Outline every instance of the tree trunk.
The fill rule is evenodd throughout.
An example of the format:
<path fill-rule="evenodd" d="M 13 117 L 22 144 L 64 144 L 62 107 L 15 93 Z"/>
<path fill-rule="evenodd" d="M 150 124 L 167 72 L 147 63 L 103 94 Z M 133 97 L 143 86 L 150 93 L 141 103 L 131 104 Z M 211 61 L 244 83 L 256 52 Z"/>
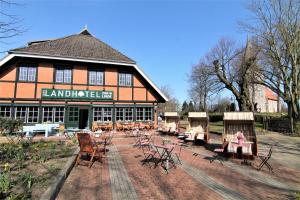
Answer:
<path fill-rule="evenodd" d="M 294 133 L 294 126 L 293 111 L 292 104 L 290 101 L 288 104 L 288 112 L 290 125 L 290 129 L 291 133 Z"/>

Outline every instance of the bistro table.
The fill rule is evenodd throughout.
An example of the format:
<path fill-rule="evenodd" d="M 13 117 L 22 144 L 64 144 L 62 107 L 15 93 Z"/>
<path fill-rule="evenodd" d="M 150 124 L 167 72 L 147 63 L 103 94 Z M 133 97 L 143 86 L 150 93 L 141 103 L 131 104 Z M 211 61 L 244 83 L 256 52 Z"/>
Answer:
<path fill-rule="evenodd" d="M 93 136 L 93 140 L 98 144 L 102 144 L 104 141 L 104 155 L 106 155 L 106 152 L 107 142 L 110 136 L 109 135 L 101 134 L 99 137 L 95 136 Z"/>
<path fill-rule="evenodd" d="M 173 165 L 174 168 L 176 168 L 175 162 L 174 161 L 172 157 L 172 152 L 175 147 L 175 146 L 171 144 L 159 145 L 155 144 L 157 145 L 153 145 L 156 147 L 158 154 L 159 152 L 160 158 L 160 159 L 162 162 L 161 166 L 165 169 L 168 174 L 170 168 L 169 163 L 171 161 Z"/>

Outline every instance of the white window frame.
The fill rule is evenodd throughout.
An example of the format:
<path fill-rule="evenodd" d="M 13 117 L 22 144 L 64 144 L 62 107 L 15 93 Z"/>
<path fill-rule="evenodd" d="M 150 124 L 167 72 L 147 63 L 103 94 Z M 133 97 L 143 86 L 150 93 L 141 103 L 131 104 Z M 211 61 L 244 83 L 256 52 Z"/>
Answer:
<path fill-rule="evenodd" d="M 119 73 L 119 81 L 118 79 L 119 86 L 132 86 L 132 74 L 130 73 Z"/>
<path fill-rule="evenodd" d="M 64 68 L 60 69 L 56 68 L 55 77 L 55 82 L 58 83 L 71 83 L 72 81 L 72 69 L 66 68 L 68 69 L 62 69 Z"/>
<path fill-rule="evenodd" d="M 36 79 L 37 68 L 36 67 L 20 66 L 19 69 L 19 81 L 23 81 L 34 82 Z"/>
<path fill-rule="evenodd" d="M 102 71 L 91 71 L 93 70 L 89 71 L 89 84 L 92 85 L 103 85 L 104 81 L 104 72 Z"/>
<path fill-rule="evenodd" d="M 65 112 L 65 108 L 63 107 L 43 107 L 43 122 L 59 123 L 63 123 L 64 122 Z M 45 108 L 50 109 L 47 112 L 47 113 L 51 113 L 51 118 L 47 117 L 47 121 L 45 121 Z"/>
<path fill-rule="evenodd" d="M 0 106 L 0 117 L 6 118 L 10 118 L 12 113 L 11 112 L 11 107 L 7 106 Z M 7 114 L 8 113 L 10 114 Z"/>
<path fill-rule="evenodd" d="M 34 107 L 34 106 L 32 107 L 27 107 L 27 123 L 38 123 L 39 121 L 39 107 Z M 32 113 L 32 115 L 29 114 Z M 36 116 L 34 115 L 37 114 Z"/>
<path fill-rule="evenodd" d="M 53 113 L 54 123 L 64 123 L 65 112 L 65 108 L 63 107 L 54 107 L 53 109 Z M 58 113 L 58 117 L 57 115 Z"/>
<path fill-rule="evenodd" d="M 136 110 L 136 120 L 139 121 L 153 121 L 153 108 L 151 107 L 137 107 Z"/>
<path fill-rule="evenodd" d="M 112 117 L 113 109 L 112 107 L 94 107 L 93 110 L 93 121 L 104 122 L 110 122 L 112 121 Z"/>
<path fill-rule="evenodd" d="M 133 108 L 131 107 L 117 107 L 115 111 L 115 120 L 118 121 L 133 121 Z M 129 114 L 130 113 L 132 114 Z"/>
<path fill-rule="evenodd" d="M 39 107 L 35 106 L 27 106 L 29 107 L 21 106 L 16 106 L 15 109 L 15 119 L 20 119 L 25 123 L 38 123 L 39 121 L 39 117 L 40 113 L 39 111 Z M 30 116 L 29 117 L 29 113 L 37 113 L 37 116 L 36 116 L 32 115 L 32 116 Z M 22 113 L 22 117 L 17 117 L 18 112 L 19 113 Z M 22 108 L 22 112 L 17 110 L 19 109 Z M 24 111 L 23 109 L 24 107 L 25 109 Z M 36 119 L 34 120 L 31 119 Z M 35 116 L 34 117 L 32 117 L 33 116 Z"/>
<path fill-rule="evenodd" d="M 51 122 L 52 124 L 53 120 L 53 108 L 51 107 L 43 107 L 43 114 L 42 121 L 45 122 Z M 47 113 L 47 116 L 45 116 L 45 113 Z M 47 110 L 47 111 L 44 110 L 48 109 Z"/>

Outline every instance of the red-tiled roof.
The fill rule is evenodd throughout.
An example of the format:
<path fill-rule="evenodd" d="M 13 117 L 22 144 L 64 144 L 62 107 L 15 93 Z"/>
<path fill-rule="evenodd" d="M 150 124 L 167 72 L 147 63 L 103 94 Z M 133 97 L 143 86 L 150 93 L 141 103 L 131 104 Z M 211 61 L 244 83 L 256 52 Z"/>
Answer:
<path fill-rule="evenodd" d="M 265 88 L 265 94 L 266 98 L 272 100 L 277 101 L 278 100 L 278 96 L 271 90 L 269 88 Z"/>

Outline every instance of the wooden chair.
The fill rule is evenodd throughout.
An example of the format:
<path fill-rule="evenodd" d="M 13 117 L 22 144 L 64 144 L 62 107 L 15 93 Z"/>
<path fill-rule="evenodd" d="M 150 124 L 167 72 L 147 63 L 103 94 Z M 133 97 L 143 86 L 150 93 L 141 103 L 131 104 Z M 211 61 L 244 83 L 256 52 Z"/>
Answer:
<path fill-rule="evenodd" d="M 121 123 L 117 122 L 116 125 L 116 130 L 118 131 L 122 131 L 123 129 L 123 127 Z"/>
<path fill-rule="evenodd" d="M 93 122 L 92 127 L 92 131 L 94 132 L 98 130 L 98 122 Z"/>
<path fill-rule="evenodd" d="M 113 130 L 113 126 L 112 122 L 109 122 L 107 125 L 106 129 L 108 130 L 106 131 L 112 131 Z"/>
<path fill-rule="evenodd" d="M 267 154 L 263 153 L 258 153 L 257 157 L 261 160 L 261 162 L 258 166 L 257 169 L 258 170 L 260 171 L 265 164 L 271 172 L 274 173 L 273 170 L 272 166 L 268 163 L 269 158 L 270 159 L 272 155 L 272 151 L 273 145 L 271 145 L 268 153 Z"/>
<path fill-rule="evenodd" d="M 134 126 L 133 129 L 135 130 L 139 129 L 140 125 L 140 123 L 138 122 L 134 122 Z"/>
<path fill-rule="evenodd" d="M 96 157 L 101 158 L 101 154 L 103 151 L 103 150 L 99 148 L 96 144 L 94 144 L 91 138 L 90 134 L 86 133 L 77 133 L 77 136 L 79 144 L 80 150 L 77 157 L 75 166 L 78 166 L 79 162 L 80 163 L 82 155 L 86 154 L 90 156 L 92 158 L 90 158 L 88 166 L 90 167 L 92 166 L 94 157 Z"/>

